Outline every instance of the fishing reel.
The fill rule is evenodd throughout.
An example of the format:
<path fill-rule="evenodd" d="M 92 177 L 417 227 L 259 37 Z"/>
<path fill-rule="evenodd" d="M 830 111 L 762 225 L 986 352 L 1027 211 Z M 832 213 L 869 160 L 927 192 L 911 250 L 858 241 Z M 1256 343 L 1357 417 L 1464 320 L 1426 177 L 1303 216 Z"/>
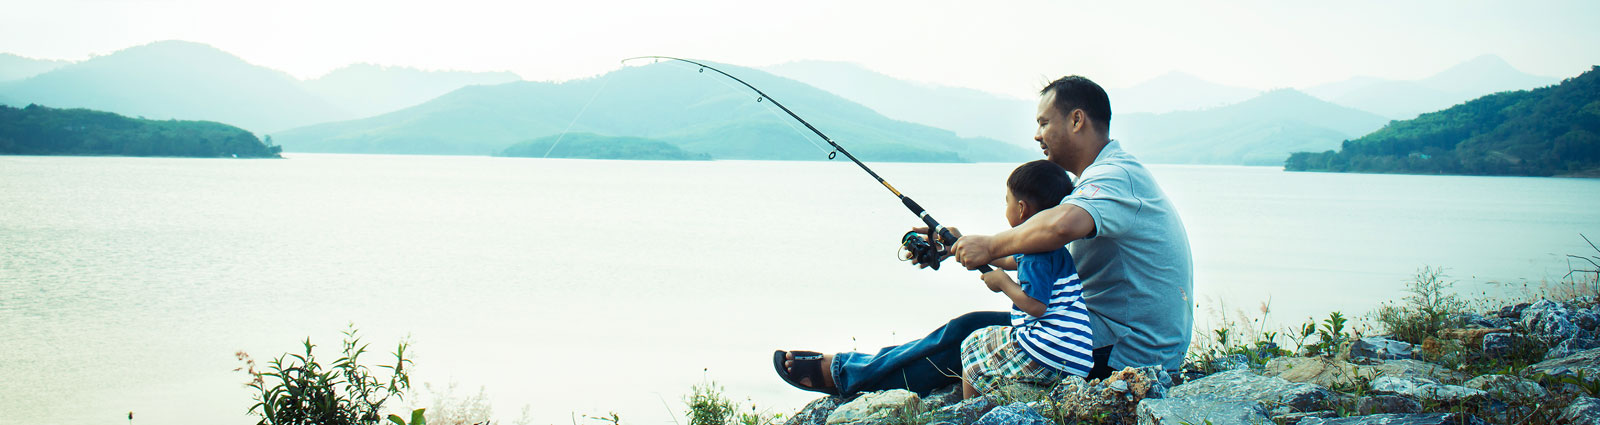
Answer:
<path fill-rule="evenodd" d="M 916 264 L 938 270 L 941 261 L 949 255 L 948 250 L 944 244 L 921 233 L 913 231 L 907 233 L 902 237 L 900 258 L 904 261 L 910 261 Z"/>

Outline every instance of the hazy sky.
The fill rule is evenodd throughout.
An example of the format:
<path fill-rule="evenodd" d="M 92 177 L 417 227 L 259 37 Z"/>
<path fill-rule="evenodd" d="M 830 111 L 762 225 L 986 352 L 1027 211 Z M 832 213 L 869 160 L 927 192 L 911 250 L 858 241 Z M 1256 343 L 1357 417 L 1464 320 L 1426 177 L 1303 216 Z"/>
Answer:
<path fill-rule="evenodd" d="M 1600 1 L 1399 1 L 1395 0 L 1175 2 L 1067 1 L 758 1 L 706 0 L 631 1 L 341 0 L 0 0 L 0 51 L 38 58 L 78 60 L 157 40 L 180 39 L 210 44 L 258 64 L 310 79 L 349 63 L 364 62 L 435 69 L 511 70 L 531 80 L 562 80 L 595 75 L 617 68 L 620 58 L 643 55 L 672 55 L 754 66 L 809 59 L 851 61 L 897 77 L 1029 97 L 1044 79 L 1071 73 L 1086 75 L 1109 87 L 1125 87 L 1176 69 L 1216 82 L 1255 88 L 1302 87 L 1363 75 L 1397 79 L 1417 79 L 1483 54 L 1497 54 L 1525 72 L 1554 77 L 1573 77 L 1600 61 Z"/>

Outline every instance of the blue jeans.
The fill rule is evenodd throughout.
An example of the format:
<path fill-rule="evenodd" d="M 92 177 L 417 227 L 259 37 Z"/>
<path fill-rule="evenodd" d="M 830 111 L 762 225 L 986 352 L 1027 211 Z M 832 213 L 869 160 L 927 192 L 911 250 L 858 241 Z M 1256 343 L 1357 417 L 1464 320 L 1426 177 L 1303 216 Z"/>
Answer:
<path fill-rule="evenodd" d="M 989 326 L 1010 326 L 1010 312 L 973 312 L 955 318 L 923 338 L 897 346 L 885 347 L 875 354 L 849 352 L 836 354 L 831 369 L 836 387 L 842 395 L 849 396 L 856 393 L 892 389 L 906 389 L 924 396 L 935 390 L 959 383 L 961 370 L 960 344 L 972 331 Z"/>

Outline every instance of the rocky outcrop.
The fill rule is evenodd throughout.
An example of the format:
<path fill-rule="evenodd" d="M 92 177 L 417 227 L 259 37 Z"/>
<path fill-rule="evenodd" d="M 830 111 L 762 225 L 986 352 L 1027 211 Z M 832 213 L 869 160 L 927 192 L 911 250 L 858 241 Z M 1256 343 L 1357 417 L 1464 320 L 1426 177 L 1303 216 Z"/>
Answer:
<path fill-rule="evenodd" d="M 1487 425 L 1484 421 L 1470 414 L 1452 413 L 1427 413 L 1423 414 L 1385 414 L 1339 418 L 1309 418 L 1301 421 L 1296 425 Z"/>
<path fill-rule="evenodd" d="M 1531 366 L 1523 371 L 1524 376 L 1549 375 L 1554 376 L 1582 376 L 1590 382 L 1600 380 L 1600 349 L 1591 349 L 1565 357 L 1546 360 Z"/>
<path fill-rule="evenodd" d="M 1429 404 L 1445 406 L 1458 406 L 1481 403 L 1487 400 L 1487 393 L 1481 390 L 1459 386 L 1442 384 L 1426 378 L 1410 377 L 1383 376 L 1371 381 L 1370 388 L 1373 393 L 1402 395 Z"/>
<path fill-rule="evenodd" d="M 917 394 L 906 390 L 891 390 L 865 394 L 836 408 L 827 416 L 826 425 L 836 425 L 849 424 L 862 425 L 903 423 L 905 418 L 914 417 L 921 413 L 922 406 L 921 401 Z"/>
<path fill-rule="evenodd" d="M 1199 396 L 1194 397 L 1155 399 L 1142 400 L 1137 407 L 1137 424 L 1142 425 L 1163 425 L 1202 424 L 1209 423 L 1213 425 L 1254 425 L 1265 424 L 1269 422 L 1266 412 L 1257 401 L 1245 400 L 1228 400 L 1212 397 Z"/>

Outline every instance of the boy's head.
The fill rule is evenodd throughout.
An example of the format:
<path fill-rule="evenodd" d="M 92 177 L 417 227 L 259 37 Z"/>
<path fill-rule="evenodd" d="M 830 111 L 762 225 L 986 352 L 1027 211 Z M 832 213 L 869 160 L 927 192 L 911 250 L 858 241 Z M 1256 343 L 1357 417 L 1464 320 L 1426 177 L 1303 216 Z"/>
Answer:
<path fill-rule="evenodd" d="M 1014 227 L 1019 225 L 1038 212 L 1057 206 L 1064 197 L 1071 193 L 1073 185 L 1066 172 L 1059 166 L 1047 160 L 1036 160 L 1022 165 L 1013 171 L 1007 181 L 1006 214 L 1009 224 Z"/>

